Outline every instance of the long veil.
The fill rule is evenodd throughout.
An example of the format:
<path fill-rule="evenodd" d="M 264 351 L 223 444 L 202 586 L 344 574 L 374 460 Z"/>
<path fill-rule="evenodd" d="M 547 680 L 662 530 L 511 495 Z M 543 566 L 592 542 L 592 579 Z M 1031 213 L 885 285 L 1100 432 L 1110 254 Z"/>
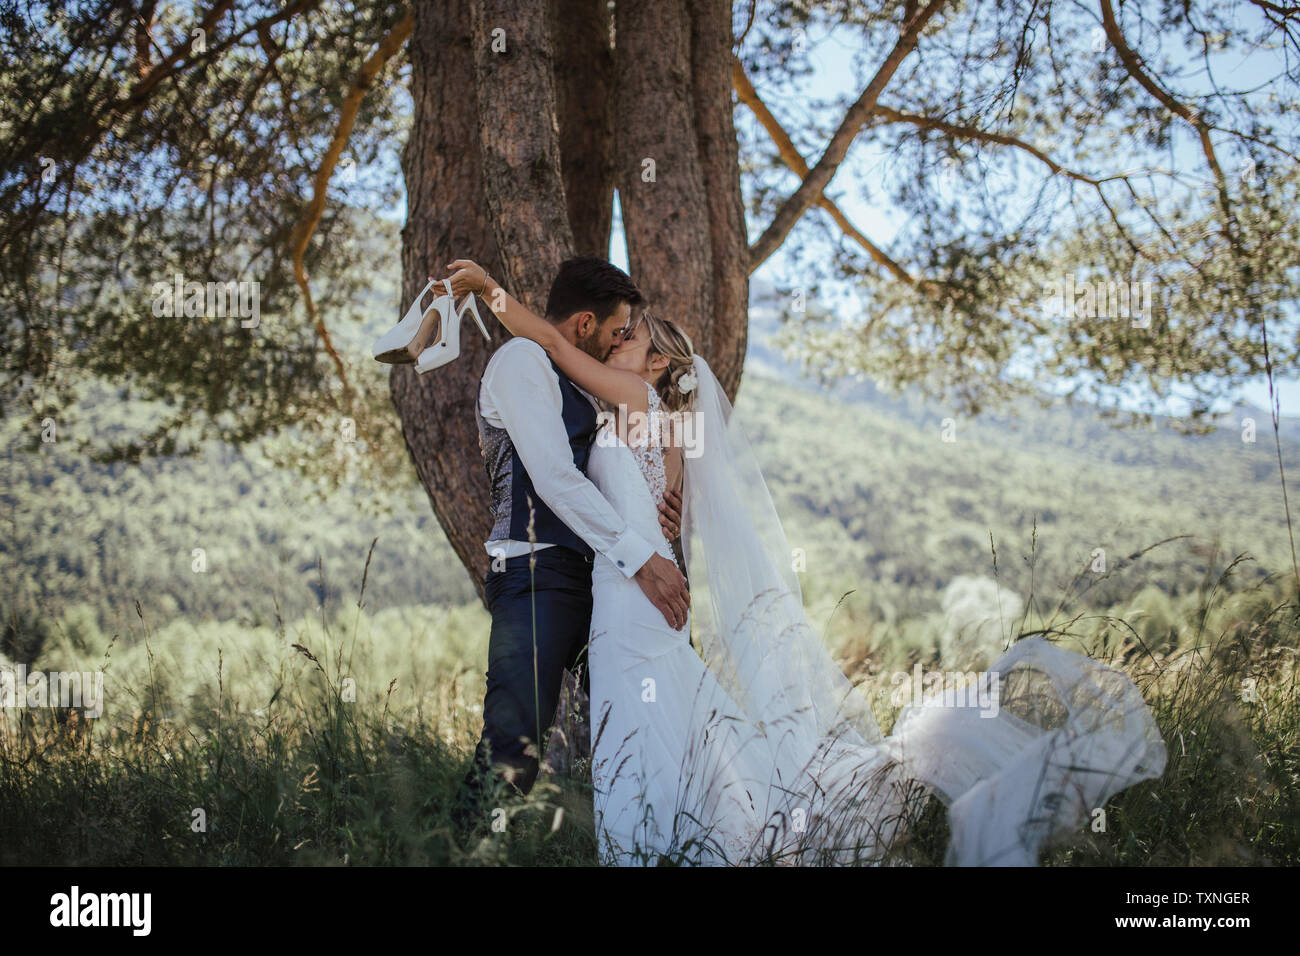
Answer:
<path fill-rule="evenodd" d="M 806 757 L 826 735 L 848 734 L 855 743 L 877 743 L 883 738 L 868 703 L 833 661 L 803 610 L 800 584 L 793 568 L 794 559 L 763 477 L 730 402 L 703 357 L 695 355 L 695 455 L 685 457 L 683 547 L 691 578 L 694 626 L 706 661 L 720 683 L 753 723 L 786 738 L 790 751 Z"/>
<path fill-rule="evenodd" d="M 883 737 L 866 698 L 837 665 L 806 616 L 791 551 L 759 467 L 733 408 L 704 358 L 695 355 L 694 440 L 684 459 L 683 545 L 692 592 L 692 622 L 706 665 L 753 731 L 767 742 L 768 795 L 758 802 L 767 822 L 766 848 L 795 847 L 799 859 L 832 862 L 861 856 L 845 846 L 869 844 L 874 853 L 892 840 L 913 801 L 931 791 L 948 806 L 951 834 L 948 861 L 959 864 L 1033 865 L 1042 842 L 1074 827 L 1119 789 L 1163 773 L 1166 748 L 1139 690 L 1119 671 L 1036 638 L 1019 641 L 979 677 L 971 701 L 998 701 L 999 707 L 957 706 L 935 696 L 904 709 L 888 737 Z"/>

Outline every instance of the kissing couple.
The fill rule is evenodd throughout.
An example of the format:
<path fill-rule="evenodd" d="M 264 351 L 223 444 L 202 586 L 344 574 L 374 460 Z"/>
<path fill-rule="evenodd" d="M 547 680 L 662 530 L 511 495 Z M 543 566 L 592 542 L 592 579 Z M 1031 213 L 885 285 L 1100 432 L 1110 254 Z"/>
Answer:
<path fill-rule="evenodd" d="M 865 697 L 836 664 L 806 616 L 788 543 L 757 463 L 722 386 L 679 323 L 651 311 L 631 277 L 602 258 L 582 257 L 563 261 L 549 291 L 545 316 L 534 315 L 471 259 L 454 260 L 442 285 L 440 343 L 421 352 L 421 371 L 454 359 L 459 351 L 459 320 L 478 295 L 514 337 L 494 352 L 481 379 L 475 413 L 490 492 L 492 529 L 484 546 L 493 559 L 485 590 L 492 621 L 481 740 L 459 798 L 461 820 L 490 812 L 479 804 L 490 772 L 526 794 L 537 778 L 541 744 L 554 719 L 566 669 L 578 674 L 591 702 L 591 756 L 596 835 L 601 863 L 620 865 L 874 864 L 884 862 L 932 793 L 947 806 L 951 837 L 946 860 L 959 865 L 1035 865 L 1045 842 L 1077 830 L 1113 793 L 1164 772 L 1165 746 L 1140 692 L 1123 673 L 1037 637 L 1018 640 L 978 679 L 981 687 L 962 704 L 937 694 L 907 706 L 884 736 Z M 376 356 L 390 362 L 395 335 L 411 361 L 430 325 L 418 299 L 406 321 L 376 346 Z"/>

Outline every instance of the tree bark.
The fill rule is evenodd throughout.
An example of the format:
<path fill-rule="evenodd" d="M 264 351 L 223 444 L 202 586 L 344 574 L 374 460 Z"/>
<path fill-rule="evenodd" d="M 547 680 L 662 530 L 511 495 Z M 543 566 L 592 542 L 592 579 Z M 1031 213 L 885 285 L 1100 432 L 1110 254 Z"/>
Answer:
<path fill-rule="evenodd" d="M 727 3 L 713 0 L 620 0 L 616 7 L 616 63 L 619 81 L 615 125 L 617 176 L 632 274 L 646 295 L 652 311 L 683 326 L 733 399 L 744 355 L 747 308 L 747 258 L 730 85 L 731 15 Z"/>
<path fill-rule="evenodd" d="M 612 43 L 612 15 L 605 0 L 550 0 L 550 17 L 561 166 L 569 222 L 573 233 L 575 254 L 608 257 L 612 223 L 613 197 L 615 184 L 613 107 L 616 82 Z"/>
<path fill-rule="evenodd" d="M 615 61 L 619 79 L 615 125 L 617 176 L 631 273 L 645 295 L 650 310 L 683 326 L 701 351 L 707 350 L 713 303 L 712 258 L 704 179 L 699 160 L 693 117 L 690 60 L 690 27 L 685 0 L 620 0 L 615 8 L 616 34 Z"/>
<path fill-rule="evenodd" d="M 491 229 L 483 190 L 471 37 L 469 0 L 414 4 L 415 22 L 411 40 L 413 123 L 401 160 L 408 193 L 408 218 L 402 232 L 403 305 L 409 305 L 430 274 L 446 276 L 445 266 L 455 257 L 470 257 L 498 276 L 502 265 Z M 488 325 L 494 341 L 488 346 L 474 326 L 462 330 L 460 358 L 430 374 L 419 376 L 410 365 L 395 366 L 390 377 L 390 390 L 411 459 L 440 524 L 482 597 L 489 561 L 483 545 L 490 528 L 486 482 L 479 453 L 474 407 L 481 375 L 491 351 L 510 336 L 495 322 Z"/>
<path fill-rule="evenodd" d="M 537 314 L 544 314 L 546 295 L 560 262 L 573 254 L 574 240 L 569 223 L 561 173 L 549 17 L 546 0 L 482 0 L 474 5 L 474 22 L 479 40 L 474 47 L 479 137 L 482 148 L 483 188 L 503 270 L 501 279 L 514 297 Z"/>
<path fill-rule="evenodd" d="M 693 104 L 700 161 L 706 197 L 712 255 L 713 309 L 708 341 L 696 343 L 732 401 L 739 386 L 747 343 L 749 258 L 734 113 L 732 72 L 729 63 L 733 47 L 732 12 L 729 0 L 690 0 L 688 6 L 691 18 L 691 69 Z"/>

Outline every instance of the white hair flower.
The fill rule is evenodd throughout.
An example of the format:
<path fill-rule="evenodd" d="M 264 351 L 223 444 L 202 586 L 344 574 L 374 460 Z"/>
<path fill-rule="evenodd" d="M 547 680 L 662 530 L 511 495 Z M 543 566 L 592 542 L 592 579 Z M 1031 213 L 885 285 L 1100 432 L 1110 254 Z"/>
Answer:
<path fill-rule="evenodd" d="M 698 384 L 698 377 L 693 369 L 680 376 L 677 382 L 677 387 L 680 392 L 684 394 L 688 394 L 695 389 Z"/>

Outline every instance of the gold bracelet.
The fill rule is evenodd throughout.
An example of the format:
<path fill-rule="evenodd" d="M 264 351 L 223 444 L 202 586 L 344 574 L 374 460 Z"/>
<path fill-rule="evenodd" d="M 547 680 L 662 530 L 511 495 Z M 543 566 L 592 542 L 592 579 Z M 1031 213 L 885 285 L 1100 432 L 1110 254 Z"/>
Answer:
<path fill-rule="evenodd" d="M 485 277 L 484 282 L 479 294 L 480 296 L 484 296 L 486 289 L 487 282 L 489 277 L 485 271 Z"/>

